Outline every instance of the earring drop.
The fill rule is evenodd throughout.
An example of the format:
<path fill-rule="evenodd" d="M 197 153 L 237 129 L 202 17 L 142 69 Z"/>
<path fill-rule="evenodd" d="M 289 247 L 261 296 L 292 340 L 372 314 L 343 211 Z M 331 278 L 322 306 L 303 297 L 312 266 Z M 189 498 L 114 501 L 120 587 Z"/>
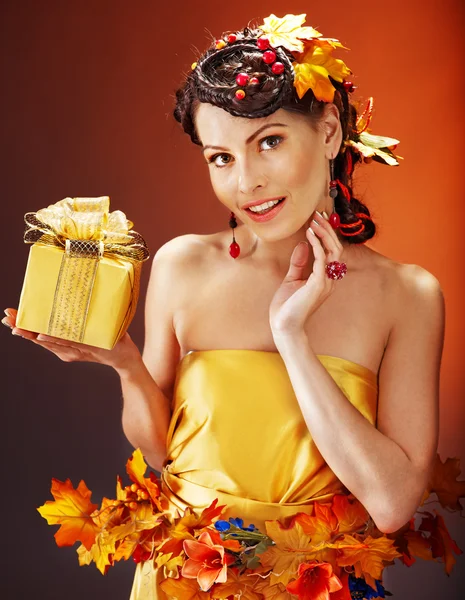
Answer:
<path fill-rule="evenodd" d="M 337 186 L 337 182 L 334 177 L 334 159 L 330 159 L 330 175 L 329 194 L 333 201 L 333 211 L 329 218 L 329 222 L 333 229 L 338 229 L 340 226 L 340 218 L 338 214 L 335 210 L 334 204 L 334 200 L 338 194 Z"/>
<path fill-rule="evenodd" d="M 233 234 L 233 240 L 229 247 L 229 252 L 231 256 L 235 259 L 239 256 L 240 252 L 240 247 L 237 243 L 235 239 L 234 232 L 234 230 L 237 226 L 237 222 L 235 216 L 233 212 L 232 211 L 230 215 L 229 226 L 231 227 Z"/>

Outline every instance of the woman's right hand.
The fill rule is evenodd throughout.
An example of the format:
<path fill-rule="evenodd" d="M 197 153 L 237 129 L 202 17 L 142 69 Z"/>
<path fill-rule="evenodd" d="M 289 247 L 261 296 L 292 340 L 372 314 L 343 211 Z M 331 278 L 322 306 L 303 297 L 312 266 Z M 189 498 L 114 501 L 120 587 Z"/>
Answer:
<path fill-rule="evenodd" d="M 142 359 L 139 350 L 127 332 L 123 336 L 117 343 L 112 350 L 108 350 L 93 346 L 49 336 L 22 329 L 16 327 L 17 310 L 12 308 L 8 308 L 4 311 L 7 316 L 2 319 L 2 323 L 12 329 L 12 334 L 20 336 L 37 344 L 54 353 L 61 360 L 65 362 L 94 362 L 107 365 L 114 368 L 117 372 L 129 370 L 132 365 L 140 364 Z"/>

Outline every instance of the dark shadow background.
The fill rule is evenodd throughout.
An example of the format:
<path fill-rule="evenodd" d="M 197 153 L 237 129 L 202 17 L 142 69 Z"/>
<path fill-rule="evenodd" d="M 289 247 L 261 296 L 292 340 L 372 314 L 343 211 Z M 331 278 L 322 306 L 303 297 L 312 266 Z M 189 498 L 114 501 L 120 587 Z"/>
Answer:
<path fill-rule="evenodd" d="M 249 20 L 277 14 L 308 12 L 307 22 L 328 37 L 338 37 L 352 52 L 341 56 L 354 71 L 361 98 L 376 97 L 372 132 L 400 138 L 399 153 L 406 159 L 397 170 L 375 164 L 358 175 L 358 192 L 373 212 L 380 230 L 371 247 L 397 260 L 422 265 L 440 279 L 447 302 L 447 329 L 441 383 L 441 457 L 459 456 L 465 465 L 463 357 L 464 353 L 463 282 L 461 263 L 455 267 L 454 260 L 464 255 L 462 180 L 464 15 L 462 0 L 348 4 L 340 0 L 324 5 L 299 1 L 288 3 L 251 1 L 160 4 L 149 0 L 2 1 L 0 18 L 2 94 L 1 199 L 4 227 L 0 280 L 2 307 L 17 307 L 29 249 L 22 241 L 24 213 L 50 205 L 67 196 L 111 196 L 111 210 L 122 209 L 146 239 L 153 254 L 168 239 L 188 232 L 207 233 L 227 226 L 228 214 L 212 194 L 203 160 L 171 116 L 174 91 L 191 63 L 214 35 L 246 25 Z M 64 363 L 47 351 L 12 335 L 1 327 L 3 456 L 2 475 L 3 565 L 0 588 L 1 597 L 10 600 L 99 598 L 128 599 L 135 564 L 121 562 L 104 577 L 93 566 L 79 568 L 75 548 L 58 549 L 53 538 L 56 527 L 49 527 L 35 510 L 50 496 L 50 478 L 85 480 L 96 502 L 114 493 L 116 474 L 124 475 L 126 461 L 132 451 L 121 430 L 121 393 L 118 376 L 109 368 L 91 363 Z M 462 598 L 465 559 L 462 555 L 449 579 L 440 564 L 419 562 L 409 569 L 401 565 L 387 569 L 386 584 L 397 600 Z M 140 306 L 129 332 L 142 351 L 144 334 L 143 307 L 150 263 L 144 264 Z M 445 516 L 452 535 L 465 550 L 464 522 L 455 514 Z"/>

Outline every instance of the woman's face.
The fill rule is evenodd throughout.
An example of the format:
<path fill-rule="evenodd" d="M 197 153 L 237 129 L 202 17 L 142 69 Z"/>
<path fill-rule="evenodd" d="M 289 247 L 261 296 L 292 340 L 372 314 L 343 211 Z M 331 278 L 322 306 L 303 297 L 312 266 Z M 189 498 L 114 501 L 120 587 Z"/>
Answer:
<path fill-rule="evenodd" d="M 336 155 L 340 145 L 340 125 L 336 107 L 326 110 L 318 132 L 313 129 L 308 118 L 303 115 L 280 109 L 267 117 L 252 119 L 232 116 L 224 110 L 207 103 L 200 103 L 195 114 L 196 129 L 202 144 L 204 157 L 207 162 L 214 191 L 221 203 L 229 209 L 261 238 L 271 241 L 290 236 L 306 225 L 315 210 L 326 210 L 332 202 L 328 197 L 329 169 L 328 159 Z M 274 201 L 285 198 L 270 214 L 270 218 L 258 217 L 245 205 L 258 202 Z"/>

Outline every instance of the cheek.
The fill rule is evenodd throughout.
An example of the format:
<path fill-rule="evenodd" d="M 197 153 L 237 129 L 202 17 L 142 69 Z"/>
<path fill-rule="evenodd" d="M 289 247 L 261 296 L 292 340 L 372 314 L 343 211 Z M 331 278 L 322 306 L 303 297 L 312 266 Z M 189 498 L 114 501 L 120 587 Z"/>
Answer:
<path fill-rule="evenodd" d="M 282 181 L 286 181 L 288 186 L 295 190 L 304 189 L 308 192 L 312 193 L 316 193 L 326 181 L 326 175 L 321 153 L 311 152 L 307 148 L 294 153 L 292 160 L 280 168 L 280 177 Z"/>
<path fill-rule="evenodd" d="M 212 187 L 213 191 L 217 198 L 221 203 L 227 207 L 230 207 L 232 203 L 231 183 L 226 175 L 220 172 L 216 172 L 212 169 L 210 172 L 210 180 Z"/>

